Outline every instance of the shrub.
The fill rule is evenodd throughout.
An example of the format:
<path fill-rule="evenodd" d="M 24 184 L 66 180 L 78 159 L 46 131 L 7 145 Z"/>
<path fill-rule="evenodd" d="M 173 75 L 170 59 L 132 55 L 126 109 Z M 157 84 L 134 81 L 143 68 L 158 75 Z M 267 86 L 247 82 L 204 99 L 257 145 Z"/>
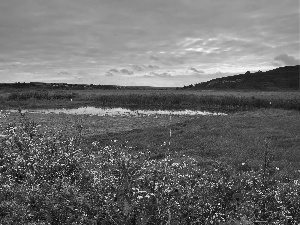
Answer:
<path fill-rule="evenodd" d="M 295 224 L 300 222 L 300 185 L 298 180 L 292 180 L 283 184 L 278 174 L 271 173 L 272 169 L 269 164 L 257 171 L 242 167 L 237 172 L 232 166 L 221 162 L 215 161 L 205 167 L 195 159 L 190 157 L 179 160 L 169 155 L 161 159 L 151 159 L 151 153 L 140 152 L 129 146 L 123 145 L 119 147 L 113 143 L 103 148 L 96 141 L 89 145 L 81 141 L 81 126 L 79 126 L 76 135 L 70 136 L 54 129 L 46 128 L 41 129 L 37 124 L 29 120 L 23 115 L 20 123 L 11 124 L 7 129 L 8 136 L 0 146 L 0 224 L 7 224 L 219 224 L 253 224 L 256 220 L 265 221 L 269 224 Z"/>

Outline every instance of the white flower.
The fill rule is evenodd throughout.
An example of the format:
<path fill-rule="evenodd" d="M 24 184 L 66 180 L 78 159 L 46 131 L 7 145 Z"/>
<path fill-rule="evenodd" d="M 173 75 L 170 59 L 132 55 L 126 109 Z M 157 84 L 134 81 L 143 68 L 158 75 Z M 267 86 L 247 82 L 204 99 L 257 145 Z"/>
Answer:
<path fill-rule="evenodd" d="M 96 141 L 92 142 L 93 147 L 94 146 L 97 146 L 98 142 Z"/>

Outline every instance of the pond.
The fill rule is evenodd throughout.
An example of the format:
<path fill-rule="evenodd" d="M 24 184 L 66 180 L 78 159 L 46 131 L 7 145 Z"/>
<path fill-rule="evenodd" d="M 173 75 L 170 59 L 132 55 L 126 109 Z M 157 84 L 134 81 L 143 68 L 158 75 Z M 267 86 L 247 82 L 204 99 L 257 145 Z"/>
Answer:
<path fill-rule="evenodd" d="M 135 117 L 153 116 L 160 115 L 169 115 L 184 116 L 207 115 L 227 115 L 224 113 L 220 113 L 204 111 L 188 110 L 134 110 L 123 108 L 107 108 L 87 107 L 79 107 L 81 108 L 69 109 L 46 109 L 28 110 L 24 110 L 25 112 L 34 113 L 43 113 L 47 114 L 51 113 L 58 114 L 65 113 L 63 114 L 80 115 L 87 115 L 108 116 L 112 116 Z"/>
<path fill-rule="evenodd" d="M 192 118 L 206 116 L 222 116 L 227 114 L 206 111 L 186 110 L 142 110 L 138 109 L 116 108 L 79 107 L 81 108 L 65 109 L 25 109 L 21 112 L 26 114 L 28 118 L 43 126 L 62 128 L 70 126 L 70 124 L 83 124 L 84 128 L 82 132 L 86 135 L 102 134 L 107 133 L 115 133 L 137 129 L 143 129 L 151 127 L 161 127 L 168 126 L 172 124 L 181 123 Z M 0 126 L 0 139 L 5 137 L 4 132 L 6 126 L 11 122 L 18 121 L 20 117 L 18 111 L 19 110 L 0 110 L 0 120 L 3 126 Z"/>

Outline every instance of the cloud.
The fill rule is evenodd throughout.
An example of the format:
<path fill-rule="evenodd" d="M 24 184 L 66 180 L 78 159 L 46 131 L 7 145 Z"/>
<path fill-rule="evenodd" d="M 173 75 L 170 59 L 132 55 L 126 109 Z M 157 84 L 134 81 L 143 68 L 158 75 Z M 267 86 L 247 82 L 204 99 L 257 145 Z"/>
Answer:
<path fill-rule="evenodd" d="M 198 69 L 192 67 L 188 69 L 196 73 L 203 73 L 205 72 L 201 70 L 197 70 Z"/>
<path fill-rule="evenodd" d="M 282 65 L 282 63 L 281 63 L 274 61 L 276 62 L 272 62 L 272 65 L 276 67 L 281 67 Z"/>
<path fill-rule="evenodd" d="M 143 65 L 131 65 L 132 69 L 136 71 L 141 71 L 139 72 L 146 70 L 150 70 L 148 69 L 152 70 L 155 69 L 159 69 L 159 66 L 150 64 L 147 64 Z"/>
<path fill-rule="evenodd" d="M 80 76 L 86 76 L 87 75 L 83 70 L 79 70 L 78 72 L 77 70 L 77 74 Z"/>
<path fill-rule="evenodd" d="M 169 60 L 172 62 L 180 64 L 184 64 L 185 62 L 184 58 L 182 57 L 171 57 Z"/>
<path fill-rule="evenodd" d="M 152 54 L 149 58 L 152 60 L 157 61 L 159 61 L 159 58 L 157 56 L 153 55 Z"/>
<path fill-rule="evenodd" d="M 146 68 L 151 69 L 159 69 L 159 66 L 155 65 L 154 65 L 148 64 L 150 65 L 145 65 Z"/>
<path fill-rule="evenodd" d="M 81 0 L 59 0 L 49 1 L 31 0 L 27 1 L 17 0 L 0 1 L 0 44 L 1 48 L 0 59 L 0 68 L 5 71 L 0 73 L 0 82 L 9 79 L 24 79 L 17 73 L 21 71 L 45 74 L 43 80 L 51 76 L 71 80 L 72 75 L 58 74 L 59 71 L 69 71 L 74 75 L 80 69 L 89 72 L 83 77 L 90 82 L 99 82 L 98 77 L 92 73 L 103 74 L 110 68 L 117 68 L 109 71 L 113 74 L 126 74 L 144 70 L 143 74 L 162 68 L 166 71 L 173 69 L 185 70 L 196 65 L 207 73 L 217 70 L 225 71 L 258 70 L 272 69 L 270 59 L 276 63 L 290 65 L 296 60 L 290 57 L 298 57 L 299 51 L 299 1 L 267 0 L 263 1 L 233 0 L 230 5 L 227 1 L 189 0 L 129 0 L 125 1 L 109 0 L 98 1 L 92 0 L 87 3 Z M 102 76 L 111 82 L 127 83 L 130 79 L 137 83 L 136 76 L 121 78 L 115 80 Z M 274 60 L 274 56 L 287 52 L 289 57 L 278 57 Z M 146 66 L 142 65 L 157 64 L 161 68 Z M 120 68 L 125 68 L 128 72 L 119 72 Z M 181 78 L 184 82 L 192 77 Z M 155 75 L 153 81 L 147 79 L 149 84 L 155 80 Z M 138 67 L 125 66 L 134 64 Z M 173 81 L 175 73 L 171 73 Z M 203 77 L 196 73 L 199 79 Z M 189 70 L 190 74 L 196 71 Z"/>
<path fill-rule="evenodd" d="M 133 75 L 134 73 L 133 72 L 126 69 L 121 69 L 120 72 L 127 75 Z"/>
<path fill-rule="evenodd" d="M 114 74 L 108 71 L 109 72 L 106 72 L 105 76 L 114 76 Z"/>
<path fill-rule="evenodd" d="M 114 69 L 111 69 L 107 72 L 112 72 L 119 73 L 120 71 L 116 69 L 112 68 Z"/>
<path fill-rule="evenodd" d="M 139 71 L 143 71 L 143 68 L 141 66 L 137 65 L 132 65 L 131 68 L 132 66 L 133 70 Z"/>
<path fill-rule="evenodd" d="M 75 79 L 79 80 L 83 80 L 83 77 L 79 76 L 74 76 Z"/>
<path fill-rule="evenodd" d="M 274 60 L 278 62 L 273 63 L 275 64 L 273 65 L 279 65 L 278 61 L 279 63 L 280 62 L 287 66 L 291 66 L 298 65 L 300 64 L 300 60 L 298 58 L 298 61 L 295 57 L 287 55 L 288 54 L 280 54 L 282 55 L 278 55 L 274 57 Z"/>
<path fill-rule="evenodd" d="M 119 70 L 114 68 L 110 69 L 110 70 L 106 72 L 107 76 L 111 76 L 115 73 L 121 73 L 127 75 L 133 75 L 134 73 L 134 72 L 124 68 Z M 134 65 L 134 68 L 139 69 L 140 67 L 141 66 Z"/>
<path fill-rule="evenodd" d="M 179 65 L 185 64 L 185 62 L 187 58 L 187 56 L 168 56 L 170 57 L 166 57 L 164 62 L 163 63 L 167 65 L 172 65 L 177 64 L 175 65 L 181 64 Z"/>
<path fill-rule="evenodd" d="M 71 73 L 66 71 L 62 71 L 57 74 L 59 75 L 67 75 L 67 76 L 71 75 Z"/>
<path fill-rule="evenodd" d="M 171 77 L 171 74 L 167 73 L 168 72 L 158 73 L 154 72 L 150 72 L 150 74 L 155 76 L 158 77 Z"/>
<path fill-rule="evenodd" d="M 200 44 L 202 44 L 203 43 L 203 39 L 199 38 L 190 38 L 189 37 L 185 38 L 182 42 L 181 40 L 178 44 L 177 42 L 177 45 L 185 47 L 194 46 Z"/>

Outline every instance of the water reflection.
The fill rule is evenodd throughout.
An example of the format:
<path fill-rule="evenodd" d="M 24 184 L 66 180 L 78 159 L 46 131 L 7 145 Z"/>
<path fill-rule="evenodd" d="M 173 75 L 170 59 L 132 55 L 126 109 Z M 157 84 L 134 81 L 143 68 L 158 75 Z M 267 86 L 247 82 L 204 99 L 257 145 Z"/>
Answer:
<path fill-rule="evenodd" d="M 186 110 L 134 110 L 123 108 L 107 108 L 85 107 L 79 107 L 81 108 L 71 109 L 48 109 L 42 110 L 44 109 L 32 110 L 26 110 L 27 112 L 34 113 L 42 113 L 49 114 L 47 113 L 61 114 L 59 113 L 78 115 L 87 115 L 108 116 L 141 116 L 164 115 L 175 115 L 184 116 L 207 115 L 227 115 L 224 113 L 220 113 L 204 111 Z"/>

